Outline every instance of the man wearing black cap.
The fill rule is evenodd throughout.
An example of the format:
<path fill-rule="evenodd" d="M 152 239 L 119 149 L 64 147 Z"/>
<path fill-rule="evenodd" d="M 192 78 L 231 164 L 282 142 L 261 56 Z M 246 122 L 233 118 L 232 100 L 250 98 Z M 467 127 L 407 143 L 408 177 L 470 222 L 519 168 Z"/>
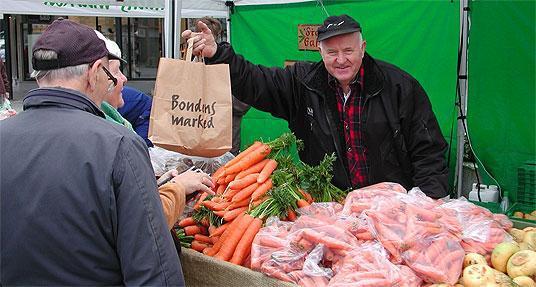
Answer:
<path fill-rule="evenodd" d="M 2 285 L 136 285 L 184 285 L 180 262 L 165 220 L 146 146 L 142 139 L 124 127 L 105 120 L 99 106 L 110 90 L 117 84 L 117 80 L 109 71 L 109 59 L 118 59 L 109 53 L 104 43 L 91 28 L 68 20 L 61 19 L 53 22 L 34 44 L 32 64 L 39 88 L 29 92 L 23 102 L 24 111 L 18 115 L 0 122 L 0 146 L 1 244 L 0 281 Z"/>
<path fill-rule="evenodd" d="M 198 28 L 202 33 L 193 33 L 188 29 L 181 35 L 185 38 L 195 37 L 193 54 L 202 54 L 207 64 L 228 63 L 230 68 L 233 95 L 256 108 L 288 121 L 289 127 L 305 145 L 299 156 L 305 163 L 316 165 L 328 154 L 335 153 L 333 184 L 340 188 L 357 188 L 380 182 L 397 182 L 407 188 L 418 187 L 431 197 L 438 198 L 447 196 L 448 169 L 445 158 L 447 147 L 425 91 L 413 77 L 393 65 L 375 59 L 365 52 L 366 43 L 362 38 L 361 25 L 348 15 L 329 16 L 317 31 L 322 61 L 315 63 L 298 62 L 294 66 L 283 68 L 268 68 L 253 64 L 236 54 L 228 43 L 216 44 L 207 26 L 199 21 Z"/>

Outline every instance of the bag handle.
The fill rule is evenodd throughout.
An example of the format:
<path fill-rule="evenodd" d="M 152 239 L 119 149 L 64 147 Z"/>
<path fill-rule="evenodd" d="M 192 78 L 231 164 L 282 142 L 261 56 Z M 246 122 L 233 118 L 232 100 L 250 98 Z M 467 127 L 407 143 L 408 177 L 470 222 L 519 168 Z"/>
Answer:
<path fill-rule="evenodd" d="M 188 62 L 193 62 L 192 58 L 193 50 L 193 43 L 194 39 L 192 38 L 191 38 L 187 40 L 187 48 L 186 55 L 184 60 Z M 204 58 L 202 56 L 200 57 L 197 56 L 193 59 L 197 62 L 204 62 Z"/>
<path fill-rule="evenodd" d="M 187 49 L 185 59 L 185 61 L 190 62 L 192 61 L 193 43 L 194 39 L 193 38 L 189 38 L 187 41 Z"/>

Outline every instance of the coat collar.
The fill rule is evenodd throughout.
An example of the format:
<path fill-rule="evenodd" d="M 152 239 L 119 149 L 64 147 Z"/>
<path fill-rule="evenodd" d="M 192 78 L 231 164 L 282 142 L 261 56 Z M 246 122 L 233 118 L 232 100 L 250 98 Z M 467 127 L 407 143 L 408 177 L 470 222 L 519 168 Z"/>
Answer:
<path fill-rule="evenodd" d="M 31 90 L 23 100 L 23 108 L 24 110 L 43 107 L 55 107 L 71 109 L 77 109 L 82 110 L 103 118 L 105 117 L 103 112 L 86 96 L 78 91 L 64 88 L 39 88 Z"/>

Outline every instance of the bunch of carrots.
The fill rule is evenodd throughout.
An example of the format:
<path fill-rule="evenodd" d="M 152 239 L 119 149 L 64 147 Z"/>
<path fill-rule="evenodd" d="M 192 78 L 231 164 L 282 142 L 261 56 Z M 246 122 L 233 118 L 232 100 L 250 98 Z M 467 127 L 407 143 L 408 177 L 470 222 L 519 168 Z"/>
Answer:
<path fill-rule="evenodd" d="M 268 216 L 275 215 L 283 217 L 295 213 L 291 207 L 296 208 L 304 203 L 297 203 L 306 196 L 294 193 L 289 200 L 287 192 L 284 196 L 287 200 L 288 204 L 281 205 L 277 199 L 284 193 L 277 191 L 285 189 L 286 184 L 282 179 L 286 173 L 280 171 L 278 158 L 288 164 L 288 156 L 283 156 L 297 139 L 291 134 L 284 134 L 279 138 L 267 143 L 256 141 L 252 145 L 223 166 L 211 176 L 216 185 L 214 189 L 215 197 L 203 193 L 194 207 L 195 211 L 193 216 L 182 221 L 192 224 L 183 228 L 207 226 L 207 234 L 202 233 L 203 229 L 195 230 L 199 232 L 192 242 L 192 248 L 207 255 L 239 265 L 244 265 L 247 261 L 253 240 Z M 284 206 L 283 211 L 278 207 L 279 212 L 268 212 L 267 209 L 274 211 L 274 201 L 277 205 Z"/>

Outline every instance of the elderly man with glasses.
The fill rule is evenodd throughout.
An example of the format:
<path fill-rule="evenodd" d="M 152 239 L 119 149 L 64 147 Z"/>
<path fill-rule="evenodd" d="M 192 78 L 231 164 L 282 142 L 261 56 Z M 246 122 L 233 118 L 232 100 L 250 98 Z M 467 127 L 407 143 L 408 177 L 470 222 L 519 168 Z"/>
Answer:
<path fill-rule="evenodd" d="M 68 20 L 60 19 L 53 22 L 34 44 L 32 62 L 39 88 L 30 91 L 23 101 L 23 113 L 0 122 L 0 157 L 1 239 L 1 281 L 3 285 L 177 285 L 185 285 L 180 263 L 163 213 L 156 182 L 145 143 L 139 136 L 125 128 L 105 120 L 100 105 L 117 83 L 109 68 L 109 62 L 117 57 L 109 53 L 104 43 L 91 28 Z"/>

